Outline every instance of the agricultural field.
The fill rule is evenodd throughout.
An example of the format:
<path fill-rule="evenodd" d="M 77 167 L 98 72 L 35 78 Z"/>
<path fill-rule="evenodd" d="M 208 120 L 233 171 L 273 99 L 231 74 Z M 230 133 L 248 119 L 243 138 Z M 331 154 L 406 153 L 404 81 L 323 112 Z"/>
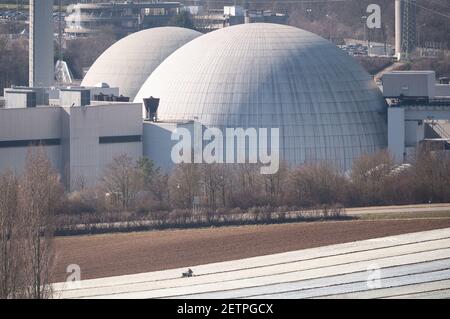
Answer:
<path fill-rule="evenodd" d="M 54 285 L 56 298 L 146 298 L 207 299 L 242 298 L 246 299 L 337 298 L 450 298 L 450 228 L 385 237 L 315 248 L 241 259 L 217 263 L 210 263 L 191 267 L 188 271 L 184 268 L 82 281 L 77 283 L 63 283 Z M 389 231 L 401 231 L 405 229 L 400 227 Z M 378 224 L 373 226 L 378 228 L 386 226 Z M 340 228 L 344 225 L 331 225 Z"/>
<path fill-rule="evenodd" d="M 149 232 L 66 237 L 56 238 L 57 265 L 55 282 L 64 281 L 67 275 L 66 266 L 72 264 L 80 265 L 82 279 L 88 279 L 132 274 L 205 264 L 292 251 L 368 239 L 450 227 L 450 218 L 446 218 L 381 220 L 333 221 L 285 224 L 229 227 L 156 231 Z"/>

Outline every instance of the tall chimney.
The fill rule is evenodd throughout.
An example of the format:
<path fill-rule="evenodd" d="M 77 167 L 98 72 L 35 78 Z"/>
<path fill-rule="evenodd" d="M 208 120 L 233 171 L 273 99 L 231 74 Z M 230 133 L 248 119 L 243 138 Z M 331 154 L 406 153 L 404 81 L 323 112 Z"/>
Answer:
<path fill-rule="evenodd" d="M 54 81 L 54 41 L 53 18 L 53 0 L 30 0 L 30 27 L 29 50 L 29 87 L 48 87 L 53 85 Z"/>
<path fill-rule="evenodd" d="M 401 0 L 395 0 L 395 53 L 398 60 L 400 60 L 402 56 L 402 24 L 403 26 L 402 19 L 402 4 Z"/>

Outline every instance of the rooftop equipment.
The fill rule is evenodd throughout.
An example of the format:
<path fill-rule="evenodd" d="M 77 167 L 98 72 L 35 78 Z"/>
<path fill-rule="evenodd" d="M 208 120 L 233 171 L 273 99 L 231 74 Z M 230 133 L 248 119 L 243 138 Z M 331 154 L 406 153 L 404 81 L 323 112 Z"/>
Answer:
<path fill-rule="evenodd" d="M 93 95 L 93 99 L 94 101 L 98 101 L 117 102 L 129 102 L 131 98 L 127 97 L 122 96 L 124 95 L 117 96 L 112 94 L 110 95 L 101 93 Z"/>
<path fill-rule="evenodd" d="M 20 108 L 35 107 L 41 105 L 49 105 L 49 94 L 45 88 L 33 88 L 29 87 L 13 86 L 14 87 L 4 89 L 5 104 L 5 108 Z"/>
<path fill-rule="evenodd" d="M 144 99 L 143 99 L 146 112 L 145 117 L 148 120 L 155 122 L 157 121 L 157 112 L 159 107 L 160 99 L 152 97 Z"/>
<path fill-rule="evenodd" d="M 60 105 L 63 107 L 68 107 L 85 106 L 90 105 L 91 100 L 90 97 L 90 91 L 89 89 L 81 88 L 67 88 L 65 89 L 61 89 L 60 92 Z"/>
<path fill-rule="evenodd" d="M 5 103 L 5 108 L 29 108 L 36 107 L 37 103 L 36 102 L 36 92 L 32 90 L 20 89 L 4 89 Z"/>
<path fill-rule="evenodd" d="M 450 78 L 448 77 L 443 77 L 439 78 L 439 83 L 445 85 L 446 85 L 450 84 Z"/>

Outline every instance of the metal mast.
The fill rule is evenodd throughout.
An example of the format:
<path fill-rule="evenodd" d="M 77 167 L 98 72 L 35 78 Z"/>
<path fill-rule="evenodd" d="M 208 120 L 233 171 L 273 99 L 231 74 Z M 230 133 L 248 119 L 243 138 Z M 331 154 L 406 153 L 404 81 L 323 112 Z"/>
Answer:
<path fill-rule="evenodd" d="M 402 7 L 403 14 L 402 15 L 402 49 L 407 59 L 410 53 L 415 49 L 416 45 L 416 0 L 403 0 Z"/>
<path fill-rule="evenodd" d="M 59 0 L 59 4 L 58 25 L 59 30 L 58 34 L 59 48 L 59 62 L 58 64 L 59 68 L 58 72 L 59 78 L 57 79 L 61 82 L 62 80 L 63 64 L 62 66 L 63 56 L 63 49 L 62 47 L 63 43 L 62 39 L 63 35 L 62 13 L 62 0 Z M 61 84 L 63 84 L 62 83 L 58 83 Z"/>

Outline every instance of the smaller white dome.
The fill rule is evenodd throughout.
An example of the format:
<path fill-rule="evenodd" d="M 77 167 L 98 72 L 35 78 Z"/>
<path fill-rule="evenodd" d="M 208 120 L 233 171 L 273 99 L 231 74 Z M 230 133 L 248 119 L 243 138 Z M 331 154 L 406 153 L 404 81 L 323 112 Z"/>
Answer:
<path fill-rule="evenodd" d="M 177 27 L 161 27 L 149 29 L 134 33 L 118 41 L 105 51 L 95 62 L 91 67 L 81 83 L 82 86 L 89 87 L 97 86 L 100 83 L 107 83 L 111 87 L 119 87 L 121 95 L 128 97 L 133 100 L 141 86 L 154 70 L 170 55 L 179 48 L 202 34 L 199 32 L 189 29 Z"/>

